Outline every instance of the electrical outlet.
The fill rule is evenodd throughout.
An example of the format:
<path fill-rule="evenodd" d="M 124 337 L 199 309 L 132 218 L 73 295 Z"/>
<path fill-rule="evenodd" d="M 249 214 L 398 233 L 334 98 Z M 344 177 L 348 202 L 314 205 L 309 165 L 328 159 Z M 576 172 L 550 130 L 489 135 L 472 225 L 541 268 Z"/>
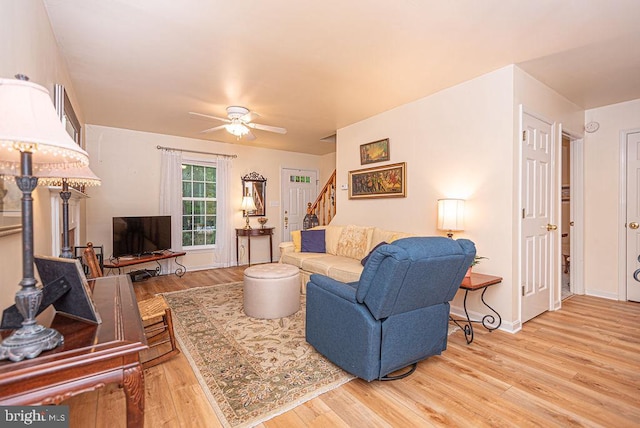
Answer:
<path fill-rule="evenodd" d="M 348 184 L 341 184 L 341 190 L 348 190 Z"/>

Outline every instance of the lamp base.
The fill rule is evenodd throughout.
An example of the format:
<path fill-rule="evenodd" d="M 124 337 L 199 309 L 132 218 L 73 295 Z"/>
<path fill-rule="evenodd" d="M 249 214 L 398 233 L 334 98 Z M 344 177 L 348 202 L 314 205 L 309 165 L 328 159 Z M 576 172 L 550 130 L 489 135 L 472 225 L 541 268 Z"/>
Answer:
<path fill-rule="evenodd" d="M 244 229 L 247 230 L 251 230 L 252 228 L 249 223 L 249 219 L 247 215 L 246 219 L 246 223 Z"/>
<path fill-rule="evenodd" d="M 15 362 L 23 360 L 24 358 L 31 359 L 37 357 L 41 352 L 53 349 L 64 343 L 64 338 L 57 330 L 37 325 L 24 326 L 14 332 L 1 343 L 0 348 L 0 360 L 8 359 Z"/>

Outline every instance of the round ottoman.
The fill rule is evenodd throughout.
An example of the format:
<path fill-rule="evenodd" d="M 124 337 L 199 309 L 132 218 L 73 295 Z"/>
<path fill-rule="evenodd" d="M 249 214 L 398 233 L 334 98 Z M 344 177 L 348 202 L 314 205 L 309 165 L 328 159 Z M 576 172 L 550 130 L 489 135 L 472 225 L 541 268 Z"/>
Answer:
<path fill-rule="evenodd" d="M 268 319 L 286 317 L 298 311 L 300 307 L 300 290 L 299 269 L 292 265 L 275 263 L 252 266 L 244 270 L 243 303 L 245 314 L 250 317 Z"/>

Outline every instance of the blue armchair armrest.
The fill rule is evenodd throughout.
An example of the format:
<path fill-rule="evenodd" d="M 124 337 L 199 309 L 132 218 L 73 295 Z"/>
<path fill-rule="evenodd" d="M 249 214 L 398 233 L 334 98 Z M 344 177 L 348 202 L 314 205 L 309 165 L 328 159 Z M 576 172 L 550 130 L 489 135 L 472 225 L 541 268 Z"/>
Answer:
<path fill-rule="evenodd" d="M 313 283 L 322 289 L 346 300 L 355 304 L 356 300 L 357 282 L 347 283 L 340 282 L 324 275 L 316 274 L 312 274 L 310 278 L 310 283 Z"/>

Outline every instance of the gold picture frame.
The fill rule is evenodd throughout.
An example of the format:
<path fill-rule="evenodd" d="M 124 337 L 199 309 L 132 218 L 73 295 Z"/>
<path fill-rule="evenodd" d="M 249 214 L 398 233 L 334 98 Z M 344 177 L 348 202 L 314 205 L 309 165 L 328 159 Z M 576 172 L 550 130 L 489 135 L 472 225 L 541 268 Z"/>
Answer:
<path fill-rule="evenodd" d="M 369 143 L 360 145 L 360 161 L 362 165 L 386 161 L 390 160 L 389 149 L 389 139 L 388 138 Z"/>
<path fill-rule="evenodd" d="M 406 162 L 399 163 L 350 171 L 349 172 L 349 199 L 381 198 L 406 197 Z"/>

